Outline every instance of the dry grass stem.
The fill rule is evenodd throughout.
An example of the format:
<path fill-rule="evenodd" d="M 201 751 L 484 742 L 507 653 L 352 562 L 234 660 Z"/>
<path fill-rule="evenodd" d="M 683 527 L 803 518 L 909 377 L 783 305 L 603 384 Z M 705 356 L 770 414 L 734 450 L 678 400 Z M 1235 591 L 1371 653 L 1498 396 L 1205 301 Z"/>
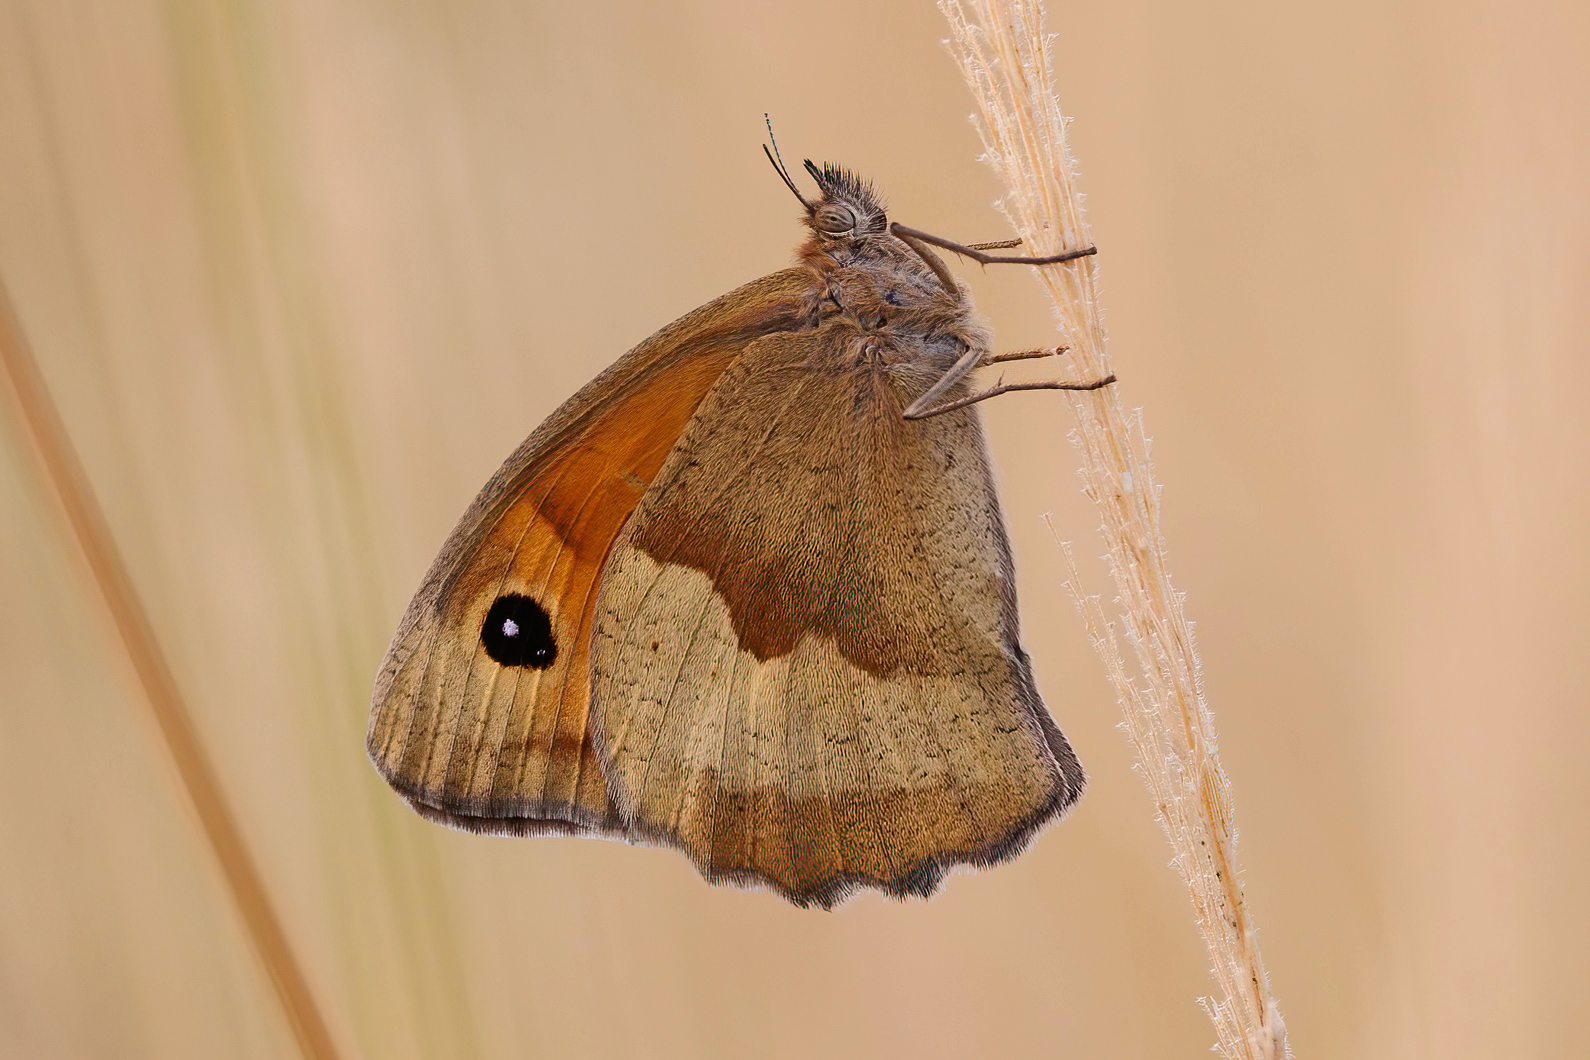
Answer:
<path fill-rule="evenodd" d="M 336 1060 L 339 1054 L 317 1000 L 293 951 L 236 821 L 224 800 L 214 769 L 205 753 L 173 675 L 61 419 L 49 395 L 4 288 L 0 286 L 0 360 L 24 434 L 38 458 L 43 477 L 59 503 L 67 529 L 99 591 L 140 684 L 156 724 L 254 946 L 274 986 L 304 1056 L 310 1060 Z"/>
<path fill-rule="evenodd" d="M 1085 492 L 1099 508 L 1108 562 L 1123 609 L 1122 628 L 1136 665 L 1132 668 L 1096 597 L 1082 597 L 1073 562 L 1071 584 L 1125 714 L 1124 724 L 1155 803 L 1156 813 L 1175 851 L 1174 862 L 1189 891 L 1198 923 L 1210 953 L 1219 995 L 1203 1002 L 1215 1026 L 1220 1054 L 1230 1060 L 1278 1060 L 1291 1055 L 1279 1009 L 1270 988 L 1240 885 L 1230 785 L 1221 767 L 1212 717 L 1205 703 L 1192 632 L 1166 566 L 1157 487 L 1141 416 L 1125 412 L 1119 385 L 1091 392 L 1064 392 L 1078 423 L 1073 439 L 1082 456 Z M 1000 205 L 1031 253 L 1045 256 L 1091 245 L 1054 83 L 1042 5 L 1035 0 L 940 0 L 953 32 L 950 47 L 977 101 L 986 156 L 1008 189 Z M 1113 374 L 1097 299 L 1098 256 L 1036 270 L 1051 297 L 1077 381 Z"/>

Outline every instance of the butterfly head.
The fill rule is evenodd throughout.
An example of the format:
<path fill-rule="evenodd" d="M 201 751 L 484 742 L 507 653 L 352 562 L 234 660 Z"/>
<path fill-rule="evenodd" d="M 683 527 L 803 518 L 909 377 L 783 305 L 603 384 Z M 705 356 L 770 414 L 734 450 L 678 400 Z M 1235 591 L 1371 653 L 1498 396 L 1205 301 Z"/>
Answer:
<path fill-rule="evenodd" d="M 807 159 L 804 168 L 817 184 L 822 196 L 815 200 L 802 200 L 808 211 L 807 223 L 820 239 L 845 241 L 883 233 L 888 229 L 885 211 L 870 183 L 846 168 L 830 163 L 819 166 Z"/>
<path fill-rule="evenodd" d="M 805 170 L 817 184 L 820 194 L 816 199 L 808 198 L 797 186 L 779 157 L 775 141 L 774 146 L 763 148 L 769 162 L 782 180 L 806 210 L 806 222 L 815 235 L 818 245 L 851 242 L 886 233 L 888 224 L 884 208 L 871 184 L 850 170 L 833 163 L 825 163 L 820 166 L 808 159 L 804 163 Z"/>

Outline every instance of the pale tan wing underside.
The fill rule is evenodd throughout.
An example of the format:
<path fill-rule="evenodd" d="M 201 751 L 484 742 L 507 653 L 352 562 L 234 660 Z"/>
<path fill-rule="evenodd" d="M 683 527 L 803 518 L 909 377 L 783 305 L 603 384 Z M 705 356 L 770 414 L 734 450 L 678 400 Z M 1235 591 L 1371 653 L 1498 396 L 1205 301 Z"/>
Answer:
<path fill-rule="evenodd" d="M 797 903 L 831 904 L 859 885 L 899 894 L 932 892 L 948 865 L 995 861 L 1016 852 L 1038 826 L 1073 802 L 1084 784 L 1080 767 L 1034 690 L 1027 659 L 1019 646 L 1009 551 L 975 411 L 968 410 L 910 423 L 899 414 L 933 377 L 862 362 L 843 365 L 844 331 L 825 330 L 758 340 L 721 375 L 614 546 L 602 579 L 594 646 L 596 736 L 619 813 L 633 831 L 681 847 L 709 879 L 770 884 Z"/>
<path fill-rule="evenodd" d="M 523 834 L 584 831 L 623 832 L 589 735 L 590 637 L 601 570 L 613 541 L 713 382 L 753 338 L 804 324 L 810 316 L 812 274 L 793 268 L 747 285 L 691 313 L 633 350 L 557 410 L 502 467 L 461 519 L 403 618 L 376 681 L 367 747 L 380 773 L 425 816 L 471 830 Z M 533 663 L 506 665 L 492 654 L 481 631 L 494 602 L 520 596 L 547 617 L 551 647 Z"/>

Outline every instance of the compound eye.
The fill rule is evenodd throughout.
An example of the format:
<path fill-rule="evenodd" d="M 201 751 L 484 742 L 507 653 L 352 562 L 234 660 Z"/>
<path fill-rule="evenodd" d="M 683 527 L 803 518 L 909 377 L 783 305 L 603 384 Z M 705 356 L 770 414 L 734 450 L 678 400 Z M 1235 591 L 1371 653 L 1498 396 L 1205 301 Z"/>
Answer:
<path fill-rule="evenodd" d="M 833 235 L 842 235 L 853 231 L 856 225 L 855 214 L 847 206 L 836 204 L 828 204 L 819 208 L 814 219 L 815 227 L 823 233 Z"/>

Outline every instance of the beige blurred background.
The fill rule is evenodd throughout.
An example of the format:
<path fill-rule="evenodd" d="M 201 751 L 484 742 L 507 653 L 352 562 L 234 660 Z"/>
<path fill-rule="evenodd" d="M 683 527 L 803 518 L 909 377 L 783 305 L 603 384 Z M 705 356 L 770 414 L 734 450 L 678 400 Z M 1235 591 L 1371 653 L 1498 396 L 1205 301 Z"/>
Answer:
<path fill-rule="evenodd" d="M 937 10 L 928 2 L 685 3 L 434 0 L 6 0 L 0 3 L 0 275 L 10 292 L 299 951 L 349 1051 L 370 1058 L 1202 1057 L 1213 1036 L 1194 999 L 1211 989 L 1192 920 L 1039 514 L 1088 557 L 1089 590 L 1109 594 L 1059 400 L 1025 393 L 985 406 L 1019 562 L 1028 643 L 1046 696 L 1093 778 L 1084 803 L 1011 865 L 953 879 L 927 904 L 863 897 L 831 915 L 704 884 L 678 854 L 587 840 L 485 840 L 424 824 L 381 785 L 361 749 L 368 688 L 391 629 L 439 542 L 490 471 L 543 416 L 616 355 L 692 306 L 790 260 L 797 210 L 760 155 L 762 111 L 772 112 L 786 156 L 840 160 L 874 177 L 906 223 L 973 240 L 1005 235 Z M 1154 435 L 1176 580 L 1187 591 L 1238 809 L 1249 899 L 1299 1058 L 1562 1057 L 1584 1049 L 1590 981 L 1590 711 L 1590 8 L 1575 2 L 1054 3 L 1060 75 L 1099 246 L 1121 386 Z M 5 406 L 0 456 L 0 1056 L 25 1058 L 290 1057 L 295 1048 L 134 684 Z M 1006 348 L 1046 342 L 1049 312 L 1034 282 L 999 269 L 968 273 Z"/>

